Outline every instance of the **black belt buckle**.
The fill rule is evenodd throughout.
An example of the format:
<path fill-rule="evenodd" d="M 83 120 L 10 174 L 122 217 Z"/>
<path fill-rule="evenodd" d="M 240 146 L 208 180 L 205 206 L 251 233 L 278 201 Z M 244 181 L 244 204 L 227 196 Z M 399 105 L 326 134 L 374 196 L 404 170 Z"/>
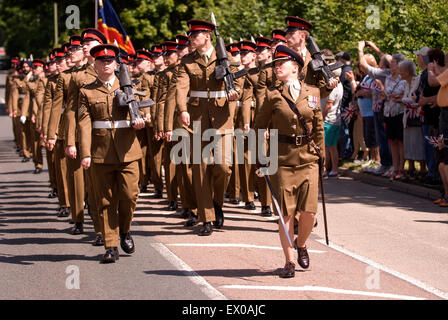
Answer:
<path fill-rule="evenodd" d="M 302 143 L 302 138 L 304 137 L 300 136 L 295 136 L 295 142 L 296 146 L 300 146 Z"/>

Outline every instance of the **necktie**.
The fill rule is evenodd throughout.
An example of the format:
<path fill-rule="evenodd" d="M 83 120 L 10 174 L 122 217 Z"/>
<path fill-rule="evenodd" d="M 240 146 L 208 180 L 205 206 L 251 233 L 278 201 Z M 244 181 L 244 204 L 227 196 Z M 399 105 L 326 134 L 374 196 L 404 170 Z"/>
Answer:
<path fill-rule="evenodd" d="M 291 84 L 289 87 L 289 92 L 294 101 L 296 101 L 298 97 L 299 93 L 298 87 L 297 89 L 294 84 Z"/>
<path fill-rule="evenodd" d="M 203 54 L 202 57 L 206 64 L 208 64 L 208 58 L 207 54 Z"/>

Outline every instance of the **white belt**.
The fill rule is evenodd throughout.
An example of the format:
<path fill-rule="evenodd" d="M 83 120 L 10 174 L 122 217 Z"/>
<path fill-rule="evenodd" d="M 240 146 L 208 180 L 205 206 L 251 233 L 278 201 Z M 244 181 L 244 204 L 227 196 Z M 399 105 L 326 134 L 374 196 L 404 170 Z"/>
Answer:
<path fill-rule="evenodd" d="M 218 98 L 227 98 L 227 94 L 226 91 L 190 91 L 190 97 L 199 98 L 209 98 L 213 99 Z"/>
<path fill-rule="evenodd" d="M 27 94 L 19 94 L 19 99 L 24 99 L 26 95 Z"/>
<path fill-rule="evenodd" d="M 128 120 L 118 120 L 116 121 L 94 121 L 93 124 L 93 128 L 96 129 L 112 129 L 117 128 L 115 129 L 122 128 L 129 128 L 130 126 L 130 121 Z"/>
<path fill-rule="evenodd" d="M 241 101 L 237 101 L 236 103 L 236 107 L 240 107 L 243 106 L 243 102 Z M 253 100 L 251 103 L 251 108 L 254 108 L 255 106 L 255 104 Z"/>

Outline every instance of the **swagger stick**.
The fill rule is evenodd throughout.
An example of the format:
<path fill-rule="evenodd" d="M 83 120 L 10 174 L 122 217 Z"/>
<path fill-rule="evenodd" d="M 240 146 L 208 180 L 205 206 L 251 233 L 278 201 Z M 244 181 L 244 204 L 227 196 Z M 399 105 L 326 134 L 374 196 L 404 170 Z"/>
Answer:
<path fill-rule="evenodd" d="M 271 193 L 271 196 L 273 200 L 274 204 L 279 215 L 280 220 L 286 235 L 289 243 L 291 247 L 295 247 L 294 246 L 291 240 L 287 229 L 285 224 L 281 210 L 277 200 L 274 194 L 274 191 L 270 181 L 266 174 L 261 173 L 261 171 L 259 168 L 258 171 L 257 175 L 263 175 L 266 181 Z"/>
<path fill-rule="evenodd" d="M 319 158 L 319 178 L 321 190 L 322 206 L 323 210 L 324 226 L 325 232 L 325 236 L 327 247 L 329 244 L 328 233 L 327 222 L 326 211 L 325 196 L 323 179 L 323 175 L 322 173 L 323 169 L 322 158 Z"/>

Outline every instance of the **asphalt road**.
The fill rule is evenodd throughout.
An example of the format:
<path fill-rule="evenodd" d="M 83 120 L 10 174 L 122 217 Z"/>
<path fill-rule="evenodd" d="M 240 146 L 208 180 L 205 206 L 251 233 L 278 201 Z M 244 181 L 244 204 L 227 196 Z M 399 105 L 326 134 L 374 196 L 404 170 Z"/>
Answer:
<path fill-rule="evenodd" d="M 2 115 L 0 119 L 0 282 L 0 299 L 156 299 L 163 300 L 230 299 L 234 300 L 335 299 L 448 299 L 448 277 L 444 271 L 448 265 L 447 242 L 447 210 L 434 206 L 430 201 L 344 178 L 325 181 L 330 242 L 330 248 L 324 244 L 321 207 L 318 214 L 319 225 L 312 234 L 308 244 L 312 266 L 307 270 L 296 267 L 296 277 L 292 279 L 280 279 L 277 274 L 285 261 L 279 243 L 276 220 L 262 217 L 255 212 L 242 209 L 242 205 L 225 205 L 225 224 L 223 229 L 215 231 L 211 237 L 197 237 L 194 228 L 183 228 L 183 220 L 171 211 L 166 210 L 166 199 L 158 200 L 152 199 L 150 194 L 141 195 L 135 215 L 132 231 L 136 244 L 136 252 L 131 256 L 121 253 L 119 262 L 109 265 L 102 265 L 98 262 L 105 249 L 91 246 L 93 228 L 88 216 L 84 236 L 71 236 L 68 218 L 56 218 L 57 200 L 46 198 L 49 191 L 47 170 L 39 175 L 33 175 L 33 163 L 22 163 L 13 148 L 10 119 Z"/>

